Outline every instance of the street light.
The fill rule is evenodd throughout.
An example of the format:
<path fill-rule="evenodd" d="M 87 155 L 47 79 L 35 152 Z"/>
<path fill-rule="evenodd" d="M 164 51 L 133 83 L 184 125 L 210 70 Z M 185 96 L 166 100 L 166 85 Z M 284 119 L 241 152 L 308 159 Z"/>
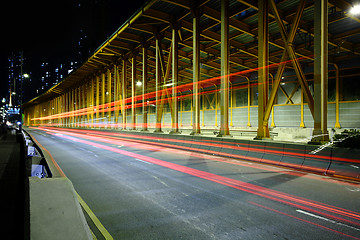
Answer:
<path fill-rule="evenodd" d="M 356 15 L 360 14 L 360 4 L 356 4 L 358 5 L 354 5 L 350 10 L 350 14 L 355 15 Z"/>
<path fill-rule="evenodd" d="M 26 73 L 24 74 L 23 75 L 24 78 L 29 78 L 30 76 L 30 75 Z"/>

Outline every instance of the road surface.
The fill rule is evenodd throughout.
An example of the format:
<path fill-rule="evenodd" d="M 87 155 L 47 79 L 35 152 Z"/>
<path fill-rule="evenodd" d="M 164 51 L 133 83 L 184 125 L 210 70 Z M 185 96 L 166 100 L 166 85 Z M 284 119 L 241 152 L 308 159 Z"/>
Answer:
<path fill-rule="evenodd" d="M 322 176 L 259 164 L 146 144 L 139 141 L 132 141 L 119 134 L 111 134 L 105 131 L 95 131 L 59 129 L 32 128 L 28 130 L 41 145 L 47 149 L 73 184 L 77 192 L 114 239 L 277 239 L 360 239 L 360 184 L 337 180 Z M 105 239 L 92 221 L 87 217 L 90 227 L 98 239 Z"/>

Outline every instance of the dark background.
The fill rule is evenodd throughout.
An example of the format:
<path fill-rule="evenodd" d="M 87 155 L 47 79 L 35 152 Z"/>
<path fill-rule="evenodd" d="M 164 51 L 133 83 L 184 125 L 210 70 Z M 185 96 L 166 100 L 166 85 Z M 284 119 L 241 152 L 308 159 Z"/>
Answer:
<path fill-rule="evenodd" d="M 114 0 L 80 0 L 50 1 L 38 0 L 36 1 L 4 1 L 1 6 L 2 12 L 0 16 L 1 35 L 0 56 L 0 98 L 6 97 L 8 93 L 8 58 L 11 52 L 24 51 L 24 72 L 32 72 L 31 80 L 36 82 L 39 77 L 38 69 L 42 61 L 60 63 L 73 58 L 77 51 L 77 46 L 80 36 L 80 30 L 84 30 L 87 37 L 85 45 L 85 50 L 81 61 L 85 60 L 114 32 L 146 2 L 145 0 L 118 1 Z"/>

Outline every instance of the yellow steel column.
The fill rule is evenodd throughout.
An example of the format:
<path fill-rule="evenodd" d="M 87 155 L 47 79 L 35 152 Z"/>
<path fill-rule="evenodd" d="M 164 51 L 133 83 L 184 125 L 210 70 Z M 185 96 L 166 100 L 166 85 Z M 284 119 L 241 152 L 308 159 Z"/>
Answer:
<path fill-rule="evenodd" d="M 127 85 L 126 87 L 127 79 L 127 59 L 123 59 L 122 62 L 122 76 L 121 80 L 122 96 L 122 109 L 121 107 L 122 115 L 122 128 L 125 129 L 126 129 L 127 116 L 126 101 Z"/>
<path fill-rule="evenodd" d="M 272 103 L 271 114 L 271 122 L 270 126 L 273 128 L 276 127 L 274 120 L 274 103 L 273 105 Z M 271 77 L 271 82 L 273 88 L 274 86 L 274 78 L 273 74 L 269 73 L 269 74 Z M 277 97 L 277 93 L 275 96 L 275 98 Z M 275 104 L 276 98 L 274 101 Z M 268 103 L 269 105 L 269 102 Z"/>
<path fill-rule="evenodd" d="M 105 105 L 106 101 L 106 84 L 105 73 L 102 73 L 101 76 L 102 89 L 101 93 L 102 93 L 101 99 L 102 111 L 102 122 L 101 126 L 104 127 L 105 119 L 105 113 L 106 109 Z"/>
<path fill-rule="evenodd" d="M 86 106 L 87 116 L 86 127 L 89 128 L 91 127 L 91 85 L 92 79 L 90 79 L 86 86 Z"/>
<path fill-rule="evenodd" d="M 201 133 L 200 126 L 200 88 L 199 84 L 200 78 L 200 15 L 198 9 L 194 9 L 193 24 L 193 129 L 191 133 L 191 135 L 196 135 Z"/>
<path fill-rule="evenodd" d="M 76 121 L 75 116 L 76 99 L 76 89 L 73 89 L 72 92 L 72 98 L 71 103 L 72 107 L 71 112 L 72 110 L 72 120 L 71 127 L 74 128 L 75 126 Z"/>
<path fill-rule="evenodd" d="M 339 91 L 339 69 L 337 64 L 333 64 L 335 68 L 336 72 L 336 107 L 335 105 L 336 109 L 336 119 L 335 126 L 333 127 L 340 129 L 341 127 L 339 120 L 339 94 L 340 96 Z"/>
<path fill-rule="evenodd" d="M 269 137 L 268 120 L 264 120 L 264 115 L 267 104 L 268 98 L 268 88 L 269 72 L 268 65 L 269 55 L 268 42 L 269 38 L 268 33 L 268 0 L 264 0 L 261 5 L 259 3 L 258 24 L 258 68 L 259 66 L 258 75 L 258 126 L 256 139 L 270 138 Z"/>
<path fill-rule="evenodd" d="M 114 104 L 115 110 L 115 127 L 118 128 L 118 121 L 119 109 L 120 103 L 119 105 L 120 97 L 119 99 L 120 93 L 120 82 L 118 66 L 116 65 L 114 65 L 114 98 L 115 106 Z"/>
<path fill-rule="evenodd" d="M 301 111 L 300 109 L 301 113 L 301 119 L 300 126 L 301 128 L 305 128 L 304 119 L 304 92 L 302 91 L 304 91 L 301 87 Z"/>
<path fill-rule="evenodd" d="M 83 118 L 81 125 L 82 123 L 82 127 L 86 127 L 86 126 L 88 123 L 88 116 L 86 111 L 85 113 L 85 109 L 87 109 L 88 105 L 88 95 L 87 86 L 85 85 L 88 85 L 87 83 L 82 85 L 82 110 L 82 120 Z"/>
<path fill-rule="evenodd" d="M 96 114 L 95 124 L 96 126 L 94 127 L 99 127 L 100 125 L 100 119 L 99 121 L 100 115 L 100 110 L 99 112 L 100 105 L 99 107 L 100 103 L 100 76 L 96 76 L 96 108 L 95 106 Z"/>
<path fill-rule="evenodd" d="M 64 94 L 60 95 L 59 110 L 60 115 L 59 122 L 59 127 L 62 127 L 63 125 L 63 117 L 62 115 L 64 111 L 63 106 L 64 108 Z"/>
<path fill-rule="evenodd" d="M 178 114 L 178 100 L 177 96 L 178 76 L 178 27 L 175 25 L 173 25 L 172 30 L 172 82 L 172 102 L 171 100 L 173 113 L 171 116 L 172 122 L 172 129 L 170 133 L 179 133 Z"/>
<path fill-rule="evenodd" d="M 107 90 L 106 95 L 107 93 L 107 97 L 108 117 L 107 126 L 110 127 L 111 127 L 112 119 L 111 102 L 112 104 L 112 78 L 110 69 L 107 69 Z"/>
<path fill-rule="evenodd" d="M 248 77 L 246 77 L 248 85 L 247 83 L 247 113 L 248 117 L 247 120 L 248 118 L 247 126 L 250 127 L 251 127 L 250 117 L 250 113 L 251 97 L 251 90 L 250 81 Z"/>
<path fill-rule="evenodd" d="M 148 47 L 144 46 L 142 48 L 142 54 L 143 60 L 142 58 L 143 64 L 142 68 L 143 66 L 142 72 L 143 70 L 142 83 L 142 103 L 143 121 L 143 126 L 142 130 L 145 131 L 149 130 L 148 129 L 148 114 L 147 116 L 148 111 L 147 98 L 145 98 L 145 94 L 147 93 L 147 89 L 148 73 L 148 67 L 147 60 L 148 56 L 147 52 L 147 48 Z"/>
<path fill-rule="evenodd" d="M 81 121 L 81 117 L 79 116 L 79 112 L 81 105 L 80 88 L 81 87 L 77 87 L 76 89 L 75 87 L 75 105 L 74 103 L 75 111 L 74 113 L 75 117 L 75 127 L 79 127 L 80 121 Z"/>
<path fill-rule="evenodd" d="M 161 65 L 160 53 L 161 49 L 160 46 L 161 42 L 158 36 L 156 36 L 156 69 L 155 80 L 156 82 L 155 87 L 156 103 L 155 113 L 156 119 L 155 128 L 155 132 L 162 132 L 161 125 L 161 117 L 159 117 L 161 111 L 160 106 L 161 108 L 161 98 L 162 94 L 161 87 Z"/>
<path fill-rule="evenodd" d="M 229 44 L 229 16 L 228 12 L 229 4 L 229 0 L 221 0 L 221 77 L 220 100 L 220 129 L 218 137 L 226 136 L 230 136 L 229 127 L 229 75 L 230 71 L 229 66 L 230 59 Z"/>
<path fill-rule="evenodd" d="M 319 0 L 314 3 L 314 49 L 314 126 L 312 142 L 320 142 L 329 141 L 329 135 L 327 129 L 327 118 L 328 84 L 328 0 Z"/>
<path fill-rule="evenodd" d="M 136 130 L 136 113 L 135 102 L 136 84 L 136 55 L 137 54 L 133 53 L 132 58 L 132 69 L 131 86 L 131 111 L 132 117 L 131 130 Z"/>
<path fill-rule="evenodd" d="M 94 128 L 94 114 L 95 114 L 94 110 L 96 109 L 95 104 L 95 98 L 94 94 L 95 94 L 94 88 L 96 84 L 94 78 L 91 79 L 90 97 L 91 104 L 90 107 L 91 105 L 90 111 L 91 111 L 90 113 L 91 117 L 90 115 L 91 121 L 91 127 Z"/>

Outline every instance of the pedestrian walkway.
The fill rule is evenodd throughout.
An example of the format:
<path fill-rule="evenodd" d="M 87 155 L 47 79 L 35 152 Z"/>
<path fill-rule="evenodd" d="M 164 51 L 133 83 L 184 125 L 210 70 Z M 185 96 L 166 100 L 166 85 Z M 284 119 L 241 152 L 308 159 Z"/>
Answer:
<path fill-rule="evenodd" d="M 1 229 L 1 239 L 24 239 L 24 222 L 26 221 L 25 206 L 25 195 L 26 197 L 24 173 L 25 169 L 21 160 L 21 154 L 20 143 L 17 142 L 16 129 L 5 129 L 3 128 L 0 133 L 0 204 L 1 220 L 2 224 Z"/>

